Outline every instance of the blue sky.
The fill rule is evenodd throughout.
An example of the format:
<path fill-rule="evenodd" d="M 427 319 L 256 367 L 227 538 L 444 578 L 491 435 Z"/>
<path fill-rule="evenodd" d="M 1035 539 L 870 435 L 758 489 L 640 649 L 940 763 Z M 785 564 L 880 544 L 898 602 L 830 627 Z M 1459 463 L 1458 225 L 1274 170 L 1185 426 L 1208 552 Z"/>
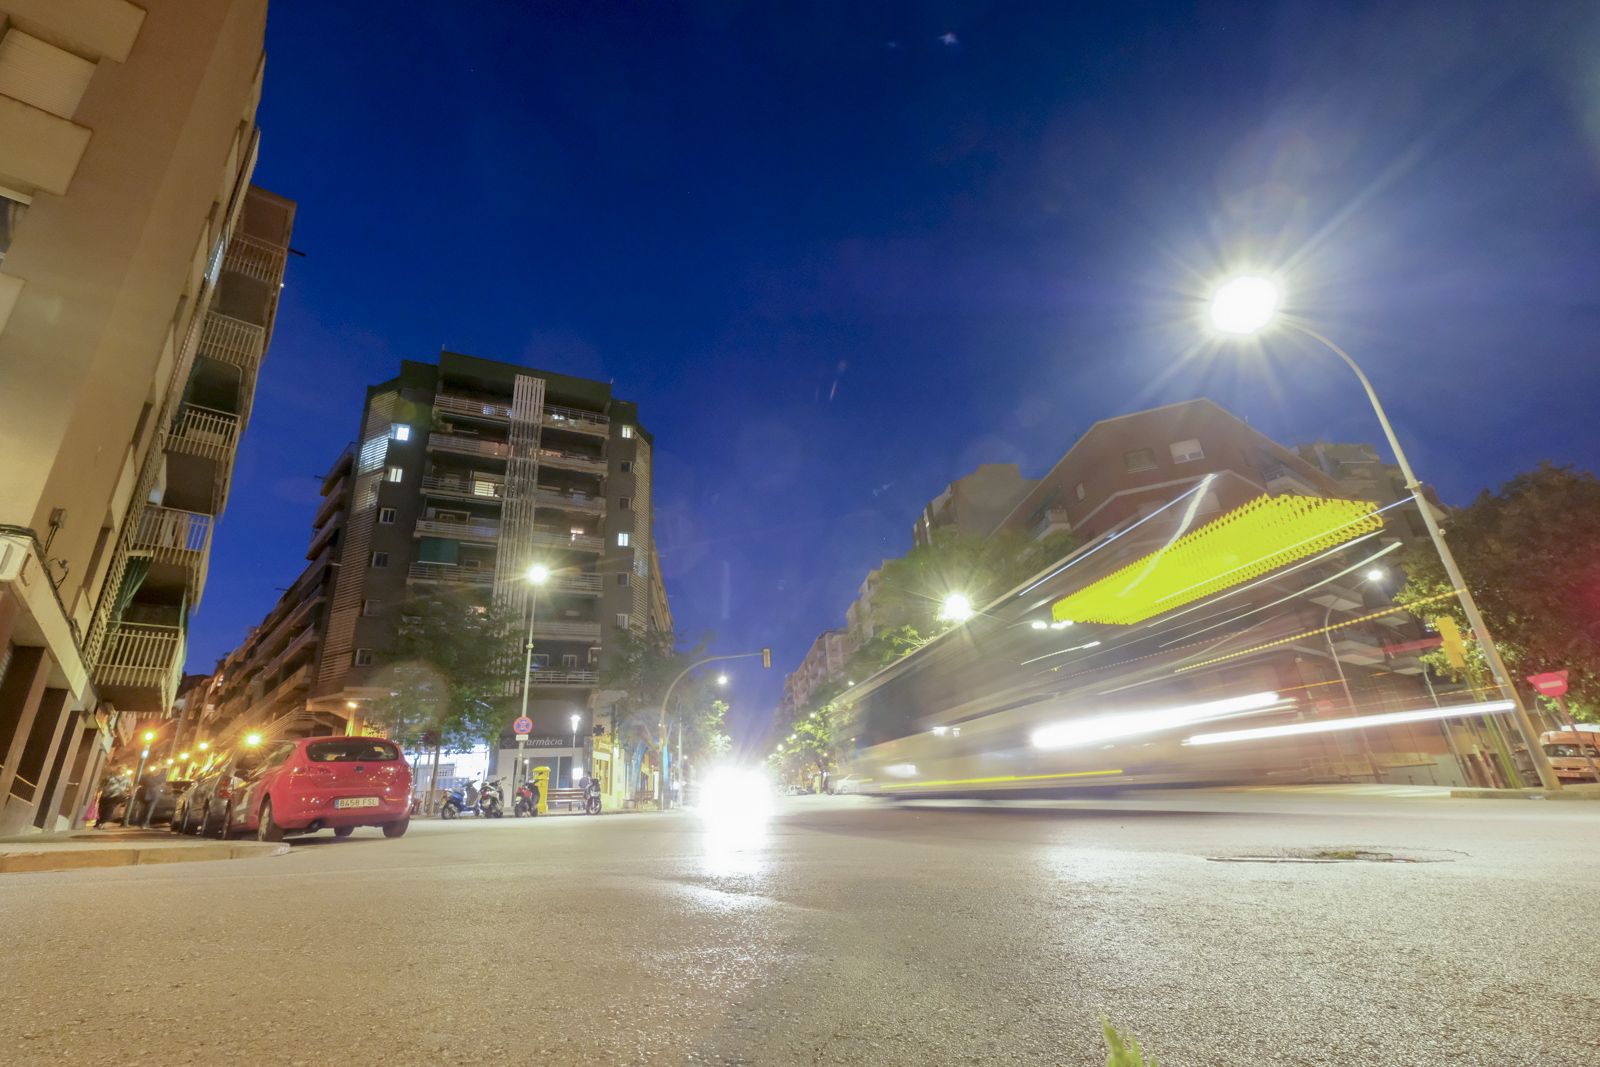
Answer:
<path fill-rule="evenodd" d="M 1423 477 L 1456 502 L 1544 458 L 1596 467 L 1600 318 L 1600 32 L 1588 5 L 1547 3 L 1536 21 L 1504 4 L 1020 3 L 473 3 L 425 24 L 368 0 L 321 4 L 279 0 L 270 8 L 259 183 L 299 201 L 294 260 L 191 643 L 190 670 L 203 670 L 234 645 L 299 571 L 321 471 L 353 435 L 365 385 L 444 348 L 613 381 L 657 437 L 657 536 L 681 636 L 714 633 L 717 650 L 772 644 L 776 668 L 735 671 L 735 713 L 763 719 L 813 635 L 838 623 L 864 571 L 906 548 L 917 509 L 978 462 L 1014 461 L 1039 475 L 1097 418 L 1206 394 L 1281 440 L 1378 437 L 1355 381 L 1329 358 L 1285 343 L 1249 358 L 1199 347 L 1191 303 L 1215 273 L 1239 263 L 1286 266 L 1295 307 L 1366 363 Z"/>

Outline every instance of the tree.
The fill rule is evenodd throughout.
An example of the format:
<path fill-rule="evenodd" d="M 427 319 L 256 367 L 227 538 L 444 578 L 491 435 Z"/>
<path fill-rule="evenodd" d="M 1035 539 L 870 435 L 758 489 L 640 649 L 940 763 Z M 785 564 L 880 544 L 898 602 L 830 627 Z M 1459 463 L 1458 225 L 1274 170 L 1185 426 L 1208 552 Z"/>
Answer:
<path fill-rule="evenodd" d="M 1545 463 L 1506 482 L 1495 492 L 1484 491 L 1471 505 L 1452 514 L 1445 525 L 1450 545 L 1513 678 L 1563 668 L 1570 672 L 1569 706 L 1579 718 L 1598 719 L 1600 710 L 1600 480 L 1590 473 Z M 1453 616 L 1464 633 L 1471 634 L 1465 619 L 1431 543 L 1413 546 L 1403 563 L 1409 579 L 1395 599 L 1426 617 Z M 1481 654 L 1475 644 L 1468 644 L 1468 672 L 1487 680 Z M 1454 676 L 1461 675 L 1436 652 L 1428 657 L 1430 664 Z"/>
<path fill-rule="evenodd" d="M 951 529 L 934 530 L 928 543 L 916 546 L 904 556 L 883 564 L 880 589 L 875 607 L 888 630 L 906 625 L 926 639 L 948 626 L 937 618 L 947 596 L 955 592 L 965 595 L 975 607 L 980 607 L 1068 553 L 1076 542 L 1069 532 L 1034 541 L 1021 531 L 1007 530 L 981 537 Z"/>
<path fill-rule="evenodd" d="M 373 679 L 390 694 L 374 703 L 373 716 L 387 725 L 391 739 L 413 748 L 426 739 L 436 748 L 469 748 L 479 742 L 494 742 L 510 722 L 511 707 L 507 700 L 520 668 L 517 624 L 493 609 L 459 596 L 443 594 L 404 603 L 396 627 L 393 662 Z"/>

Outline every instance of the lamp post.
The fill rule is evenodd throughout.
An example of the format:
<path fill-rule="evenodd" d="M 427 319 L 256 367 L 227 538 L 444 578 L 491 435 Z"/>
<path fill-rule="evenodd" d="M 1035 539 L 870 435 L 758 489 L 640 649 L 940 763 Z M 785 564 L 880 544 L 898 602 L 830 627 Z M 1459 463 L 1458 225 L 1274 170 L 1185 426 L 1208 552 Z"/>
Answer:
<path fill-rule="evenodd" d="M 1347 365 L 1363 386 L 1434 546 L 1503 697 L 1513 704 L 1513 713 L 1542 786 L 1547 790 L 1560 790 L 1560 784 L 1538 740 L 1538 734 L 1533 725 L 1435 517 L 1370 380 L 1351 356 L 1334 342 L 1308 325 L 1280 318 L 1281 290 L 1277 283 L 1266 277 L 1246 275 L 1228 281 L 1215 292 L 1209 308 L 1213 327 L 1226 334 L 1255 335 L 1278 320 L 1324 346 Z"/>
<path fill-rule="evenodd" d="M 770 668 L 771 648 L 764 648 L 759 651 L 706 657 L 689 664 L 670 683 L 662 700 L 659 724 L 659 758 L 660 771 L 658 785 L 658 800 L 663 809 L 667 806 L 666 771 L 668 747 L 667 718 L 671 696 L 677 685 L 693 670 L 708 663 L 740 659 L 760 657 L 764 667 Z M 719 677 L 719 684 L 727 677 L 722 673 Z"/>
<path fill-rule="evenodd" d="M 525 576 L 531 587 L 528 621 L 525 643 L 525 664 L 520 686 L 520 717 L 527 718 L 531 670 L 532 665 L 531 660 L 534 644 L 534 634 L 539 590 L 549 578 L 550 571 L 547 565 L 536 563 L 529 567 Z M 514 762 L 511 776 L 512 780 L 511 788 L 513 792 L 517 787 L 518 766 Z M 519 743 L 519 757 L 522 748 Z"/>

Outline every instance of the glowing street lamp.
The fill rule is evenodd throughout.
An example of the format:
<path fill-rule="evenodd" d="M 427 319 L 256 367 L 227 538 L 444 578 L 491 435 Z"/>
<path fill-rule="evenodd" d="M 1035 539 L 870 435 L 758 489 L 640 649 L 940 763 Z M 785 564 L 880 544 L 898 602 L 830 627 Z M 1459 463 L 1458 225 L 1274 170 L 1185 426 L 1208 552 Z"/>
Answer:
<path fill-rule="evenodd" d="M 246 735 L 244 739 L 245 746 L 254 747 L 259 746 L 262 740 L 262 736 L 258 733 L 253 732 Z"/>
<path fill-rule="evenodd" d="M 1561 788 L 1506 667 L 1440 529 L 1431 504 L 1427 500 L 1371 382 L 1353 358 L 1337 344 L 1308 325 L 1282 316 L 1283 291 L 1278 282 L 1259 274 L 1235 276 L 1216 288 L 1208 305 L 1210 324 L 1220 333 L 1241 336 L 1255 335 L 1275 324 L 1284 325 L 1316 341 L 1341 359 L 1362 384 L 1439 557 L 1503 697 L 1513 702 L 1513 714 L 1543 787 L 1548 791 Z"/>
<path fill-rule="evenodd" d="M 717 676 L 716 681 L 719 686 L 724 686 L 728 683 L 729 679 L 728 675 L 724 673 L 719 673 Z"/>
<path fill-rule="evenodd" d="M 528 711 L 528 700 L 532 667 L 532 656 L 534 645 L 534 634 L 539 590 L 549 579 L 551 572 L 547 565 L 540 563 L 533 563 L 524 574 L 531 587 L 527 632 L 525 642 L 525 667 L 521 682 L 521 704 L 520 717 L 526 718 Z"/>
<path fill-rule="evenodd" d="M 974 612 L 970 598 L 964 594 L 957 592 L 946 595 L 937 618 L 941 621 L 956 623 L 964 622 L 972 616 Z"/>
<path fill-rule="evenodd" d="M 148 744 L 155 740 L 156 734 L 154 730 L 146 730 L 143 735 L 143 740 Z"/>
<path fill-rule="evenodd" d="M 198 750 L 202 752 L 208 751 L 211 747 L 209 741 L 202 741 L 197 744 Z"/>

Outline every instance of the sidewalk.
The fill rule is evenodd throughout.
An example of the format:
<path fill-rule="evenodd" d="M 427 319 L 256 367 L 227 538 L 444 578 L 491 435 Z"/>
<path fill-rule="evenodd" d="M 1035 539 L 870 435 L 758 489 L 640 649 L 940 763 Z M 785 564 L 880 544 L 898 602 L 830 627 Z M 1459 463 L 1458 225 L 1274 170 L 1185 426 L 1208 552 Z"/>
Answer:
<path fill-rule="evenodd" d="M 289 852 L 289 844 L 197 839 L 163 831 L 115 828 L 103 831 L 89 830 L 0 838 L 0 874 L 69 870 L 277 856 Z"/>

